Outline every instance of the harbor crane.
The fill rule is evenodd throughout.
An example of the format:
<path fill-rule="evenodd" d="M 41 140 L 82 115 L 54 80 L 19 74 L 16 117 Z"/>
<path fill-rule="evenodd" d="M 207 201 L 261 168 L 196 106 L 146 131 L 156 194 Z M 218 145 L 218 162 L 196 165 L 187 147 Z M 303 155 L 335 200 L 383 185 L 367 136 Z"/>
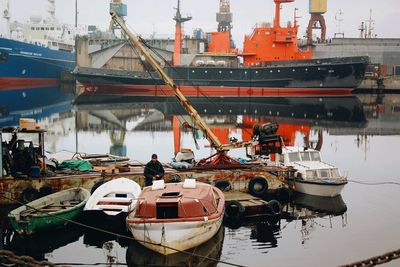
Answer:
<path fill-rule="evenodd" d="M 244 142 L 238 142 L 226 144 L 222 144 L 216 135 L 211 130 L 193 106 L 189 102 L 172 79 L 168 75 L 148 50 L 139 36 L 133 34 L 127 27 L 123 19 L 115 12 L 111 11 L 110 13 L 114 22 L 119 25 L 128 38 L 140 51 L 146 60 L 154 69 L 159 75 L 164 82 L 174 93 L 181 105 L 182 105 L 210 143 L 212 147 L 216 149 L 217 153 L 208 158 L 210 163 L 214 165 L 233 164 L 240 164 L 238 161 L 228 156 L 227 152 L 232 149 L 241 148 L 246 148 L 250 147 L 255 148 L 255 154 L 266 154 L 272 152 L 276 152 L 281 150 L 281 140 L 278 134 L 276 136 L 277 125 L 271 125 L 263 127 L 256 127 L 253 136 L 254 136 L 252 140 Z"/>

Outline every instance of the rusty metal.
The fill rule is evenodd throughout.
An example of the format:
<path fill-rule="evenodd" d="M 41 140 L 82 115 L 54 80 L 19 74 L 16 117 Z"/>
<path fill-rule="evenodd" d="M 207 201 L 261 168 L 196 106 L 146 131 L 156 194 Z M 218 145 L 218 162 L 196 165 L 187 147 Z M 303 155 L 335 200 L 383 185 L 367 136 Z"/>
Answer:
<path fill-rule="evenodd" d="M 40 266 L 55 267 L 56 265 L 50 262 L 45 260 L 43 261 L 38 261 L 33 258 L 29 256 L 19 256 L 15 255 L 12 251 L 6 250 L 0 250 L 0 262 L 2 266 L 28 266 L 33 267 Z"/>
<path fill-rule="evenodd" d="M 320 14 L 311 14 L 311 17 L 308 25 L 307 32 L 307 41 L 308 45 L 312 45 L 313 28 L 314 29 L 320 29 L 321 31 L 320 42 L 322 42 L 322 43 L 326 41 L 326 23 L 324 17 Z M 317 26 L 318 24 L 319 22 L 319 26 Z"/>
<path fill-rule="evenodd" d="M 67 174 L 50 177 L 40 177 L 36 178 L 30 177 L 26 179 L 16 179 L 11 177 L 0 179 L 0 193 L 9 198 L 21 200 L 22 194 L 27 189 L 34 189 L 40 197 L 40 193 L 50 189 L 51 192 L 55 192 L 73 187 L 82 187 L 89 190 L 97 183 L 102 182 L 121 177 L 125 177 L 134 181 L 143 187 L 144 185 L 143 166 L 139 165 L 130 166 L 130 171 L 121 173 L 113 167 L 105 168 L 96 172 L 81 174 Z M 290 173 L 286 167 L 255 165 L 234 165 L 232 166 L 221 166 L 218 168 L 207 166 L 203 168 L 197 168 L 192 170 L 178 171 L 165 166 L 166 173 L 164 177 L 166 182 L 173 181 L 177 176 L 181 179 L 190 178 L 194 178 L 199 181 L 214 184 L 219 181 L 224 180 L 231 181 L 233 190 L 244 192 L 248 192 L 248 184 L 251 179 L 256 176 L 264 177 L 268 182 L 269 192 L 272 193 L 275 189 L 287 186 L 283 181 L 282 177 L 287 177 Z M 10 201 L 0 197 L 0 204 L 5 204 L 10 203 Z"/>
<path fill-rule="evenodd" d="M 354 262 L 350 264 L 343 265 L 340 267 L 365 267 L 374 266 L 386 263 L 396 259 L 400 258 L 400 249 L 394 251 L 392 251 L 379 256 L 377 256 L 364 260 L 356 262 Z"/>

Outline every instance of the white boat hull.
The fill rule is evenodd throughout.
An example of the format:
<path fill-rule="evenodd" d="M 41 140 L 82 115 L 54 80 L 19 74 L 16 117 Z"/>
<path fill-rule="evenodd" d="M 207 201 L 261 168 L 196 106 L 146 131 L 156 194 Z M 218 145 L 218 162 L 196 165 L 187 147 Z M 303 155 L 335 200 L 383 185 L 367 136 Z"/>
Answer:
<path fill-rule="evenodd" d="M 209 220 L 190 222 L 171 222 L 149 223 L 141 223 L 137 224 L 133 223 L 128 224 L 129 229 L 136 240 L 149 249 L 165 255 L 172 254 L 181 251 L 196 247 L 212 238 L 218 231 L 221 226 L 222 220 L 222 215 L 220 217 L 214 220 Z"/>
<path fill-rule="evenodd" d="M 334 197 L 340 195 L 341 192 L 346 184 L 346 183 L 331 184 L 323 183 L 313 183 L 300 181 L 296 181 L 295 184 L 295 191 L 311 195 L 327 197 Z"/>

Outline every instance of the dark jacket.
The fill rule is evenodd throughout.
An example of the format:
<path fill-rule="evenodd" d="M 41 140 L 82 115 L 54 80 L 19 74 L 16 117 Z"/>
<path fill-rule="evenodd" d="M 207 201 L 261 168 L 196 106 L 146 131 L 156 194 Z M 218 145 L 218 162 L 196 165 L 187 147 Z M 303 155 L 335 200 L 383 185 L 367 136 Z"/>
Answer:
<path fill-rule="evenodd" d="M 154 176 L 158 174 L 160 179 L 163 177 L 164 173 L 164 169 L 162 165 L 159 161 L 157 161 L 154 163 L 151 161 L 147 163 L 144 170 L 144 175 L 146 178 L 147 179 L 152 180 Z"/>

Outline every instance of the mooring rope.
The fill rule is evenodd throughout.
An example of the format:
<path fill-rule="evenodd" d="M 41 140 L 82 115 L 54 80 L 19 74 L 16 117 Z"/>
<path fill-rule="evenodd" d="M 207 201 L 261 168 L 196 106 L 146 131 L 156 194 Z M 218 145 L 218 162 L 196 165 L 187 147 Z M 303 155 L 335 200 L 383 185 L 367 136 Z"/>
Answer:
<path fill-rule="evenodd" d="M 235 266 L 242 267 L 243 265 L 236 264 L 221 260 L 212 258 L 194 253 L 186 251 L 184 251 L 171 247 L 147 241 L 137 240 L 132 237 L 106 230 L 85 224 L 72 220 L 66 219 L 56 215 L 45 212 L 43 213 L 45 214 L 64 221 L 70 223 L 89 229 L 97 231 L 118 237 L 119 238 L 124 238 L 130 240 L 136 241 L 140 243 L 146 243 L 162 247 L 173 250 L 177 252 L 185 254 L 189 256 L 193 256 L 198 257 L 203 259 L 232 266 Z M 0 197 L 4 198 L 10 201 L 13 201 L 17 203 L 25 206 L 28 208 L 33 209 L 38 212 L 38 209 L 20 201 L 9 197 L 6 197 L 3 192 L 1 192 Z"/>
<path fill-rule="evenodd" d="M 368 185 L 389 185 L 387 184 L 392 185 L 400 185 L 400 182 L 387 181 L 381 182 L 368 182 L 353 180 L 348 180 L 348 182 L 351 182 L 359 184 Z"/>

